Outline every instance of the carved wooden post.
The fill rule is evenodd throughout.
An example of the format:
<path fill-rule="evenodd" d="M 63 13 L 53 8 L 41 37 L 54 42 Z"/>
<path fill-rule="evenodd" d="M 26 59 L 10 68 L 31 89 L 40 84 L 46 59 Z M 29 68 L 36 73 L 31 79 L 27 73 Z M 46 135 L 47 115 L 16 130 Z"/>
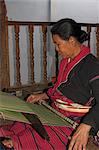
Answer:
<path fill-rule="evenodd" d="M 97 26 L 96 36 L 97 44 L 96 42 L 97 46 L 97 56 L 99 59 L 99 26 Z"/>
<path fill-rule="evenodd" d="M 20 86 L 21 85 L 21 81 L 20 70 L 20 54 L 19 41 L 19 25 L 16 25 L 14 26 L 15 30 L 15 36 L 16 50 L 16 86 Z"/>
<path fill-rule="evenodd" d="M 47 26 L 45 25 L 42 26 L 43 38 L 43 63 L 44 73 L 43 71 L 44 77 L 44 82 L 47 82 L 47 51 L 46 44 L 46 40 Z"/>
<path fill-rule="evenodd" d="M 29 49 L 30 63 L 30 67 L 31 71 L 30 80 L 31 83 L 35 83 L 34 78 L 34 51 L 33 38 L 34 26 L 33 25 L 29 25 L 28 27 L 29 33 Z"/>
<path fill-rule="evenodd" d="M 5 4 L 4 0 L 0 0 L 0 90 L 2 90 L 4 88 L 8 88 L 10 83 L 9 70 L 9 59 L 8 44 L 8 40 L 7 42 L 8 38 L 8 32 L 7 19 L 6 15 L 7 13 Z"/>
<path fill-rule="evenodd" d="M 90 25 L 87 26 L 88 38 L 88 47 L 90 47 L 90 39 L 91 27 Z"/>

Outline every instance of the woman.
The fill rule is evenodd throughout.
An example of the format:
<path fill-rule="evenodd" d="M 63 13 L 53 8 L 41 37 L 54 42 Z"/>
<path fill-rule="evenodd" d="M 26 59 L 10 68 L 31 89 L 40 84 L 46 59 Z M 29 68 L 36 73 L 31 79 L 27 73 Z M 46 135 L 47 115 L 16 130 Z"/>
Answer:
<path fill-rule="evenodd" d="M 81 44 L 89 38 L 86 32 L 81 30 L 81 28 L 74 20 L 66 18 L 68 19 L 63 19 L 59 21 L 53 26 L 51 30 L 53 41 L 55 43 L 56 49 L 63 59 L 61 60 L 58 77 L 56 82 L 54 86 L 47 91 L 46 93 L 34 95 L 30 95 L 27 100 L 28 102 L 33 103 L 43 100 L 47 101 L 50 97 L 51 102 L 51 106 L 66 116 L 71 118 L 78 123 L 81 122 L 75 132 L 73 128 L 57 126 L 44 126 L 51 140 L 48 142 L 44 140 L 28 125 L 16 122 L 12 126 L 4 128 L 1 128 L 3 135 L 11 137 L 14 143 L 14 148 L 18 150 L 34 150 L 38 149 L 43 150 L 63 150 L 67 149 L 68 143 L 70 143 L 68 149 L 69 150 L 86 150 L 86 147 L 88 140 L 90 130 L 93 129 L 98 130 L 99 125 L 98 116 L 95 114 L 98 114 L 99 110 L 99 63 L 95 57 L 91 54 L 89 48 Z M 71 134 L 73 136 L 69 141 L 68 138 Z"/>

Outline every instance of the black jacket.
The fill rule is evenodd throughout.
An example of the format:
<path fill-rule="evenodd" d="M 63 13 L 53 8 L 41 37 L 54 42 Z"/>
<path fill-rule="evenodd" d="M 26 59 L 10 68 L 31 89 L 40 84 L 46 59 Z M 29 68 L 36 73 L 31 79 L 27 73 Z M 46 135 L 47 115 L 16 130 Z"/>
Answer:
<path fill-rule="evenodd" d="M 67 81 L 61 84 L 58 88 L 58 89 L 62 94 L 75 102 L 82 104 L 86 104 L 91 97 L 95 97 L 94 98 L 91 104 L 92 106 L 92 108 L 90 110 L 83 119 L 82 122 L 90 125 L 97 130 L 99 129 L 99 95 L 99 61 L 96 57 L 91 54 L 89 54 L 78 63 L 70 72 L 68 76 L 68 77 Z"/>

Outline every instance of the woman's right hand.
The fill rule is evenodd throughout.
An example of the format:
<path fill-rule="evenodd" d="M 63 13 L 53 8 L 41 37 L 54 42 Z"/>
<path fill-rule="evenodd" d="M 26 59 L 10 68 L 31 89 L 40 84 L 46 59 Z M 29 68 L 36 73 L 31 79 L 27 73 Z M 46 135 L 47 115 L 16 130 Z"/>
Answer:
<path fill-rule="evenodd" d="M 49 98 L 46 93 L 44 93 L 40 94 L 31 95 L 27 98 L 27 102 L 33 103 L 40 102 L 38 101 L 49 99 Z"/>

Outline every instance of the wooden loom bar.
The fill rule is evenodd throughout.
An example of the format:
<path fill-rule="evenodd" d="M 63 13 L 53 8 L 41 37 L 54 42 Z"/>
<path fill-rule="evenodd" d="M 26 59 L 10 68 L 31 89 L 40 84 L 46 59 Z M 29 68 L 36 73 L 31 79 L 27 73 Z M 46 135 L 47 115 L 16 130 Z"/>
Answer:
<path fill-rule="evenodd" d="M 20 54 L 19 41 L 19 32 L 20 28 L 19 30 L 19 25 L 15 25 L 14 27 L 15 31 L 15 36 L 16 50 L 16 85 L 19 86 L 21 85 L 21 81 L 20 68 Z"/>
<path fill-rule="evenodd" d="M 29 50 L 30 64 L 31 73 L 30 77 L 30 81 L 31 83 L 35 83 L 34 78 L 34 49 L 33 40 L 34 26 L 33 25 L 29 25 L 28 27 L 29 33 L 29 46 L 30 44 Z"/>

